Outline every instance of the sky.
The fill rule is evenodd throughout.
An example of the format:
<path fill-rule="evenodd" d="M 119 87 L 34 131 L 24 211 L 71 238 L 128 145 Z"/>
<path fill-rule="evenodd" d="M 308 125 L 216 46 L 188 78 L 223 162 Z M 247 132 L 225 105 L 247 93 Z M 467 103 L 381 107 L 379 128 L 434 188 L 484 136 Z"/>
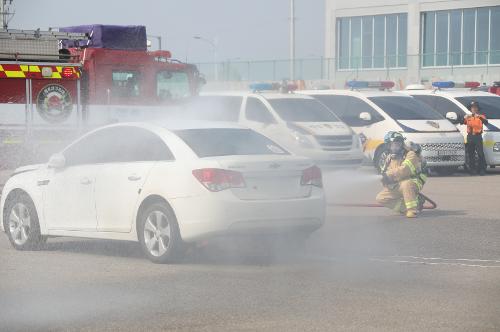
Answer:
<path fill-rule="evenodd" d="M 212 62 L 214 58 L 214 48 L 207 42 L 194 39 L 193 36 L 200 36 L 217 44 L 217 61 L 234 61 L 284 59 L 289 58 L 289 34 L 290 0 L 284 0 L 148 0 L 136 1 L 126 0 L 14 0 L 15 14 L 9 25 L 9 29 L 31 29 L 86 24 L 146 25 L 148 34 L 162 36 L 162 48 L 170 50 L 174 58 L 191 62 Z M 322 56 L 324 48 L 324 0 L 296 0 L 296 54 L 297 58 Z"/>

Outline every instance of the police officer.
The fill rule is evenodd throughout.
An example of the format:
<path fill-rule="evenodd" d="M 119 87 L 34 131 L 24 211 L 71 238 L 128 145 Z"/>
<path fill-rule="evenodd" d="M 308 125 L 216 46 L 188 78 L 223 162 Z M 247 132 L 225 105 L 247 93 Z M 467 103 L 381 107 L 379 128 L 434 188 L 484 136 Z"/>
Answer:
<path fill-rule="evenodd" d="M 469 172 L 472 175 L 479 173 L 481 176 L 485 175 L 486 168 L 486 164 L 483 147 L 483 141 L 482 136 L 484 124 L 489 124 L 484 114 L 480 114 L 479 102 L 473 101 L 469 105 L 469 109 L 472 114 L 469 114 L 464 117 L 463 122 L 467 127 L 467 142 L 466 146 Z M 477 162 L 476 159 L 476 154 L 477 156 Z"/>

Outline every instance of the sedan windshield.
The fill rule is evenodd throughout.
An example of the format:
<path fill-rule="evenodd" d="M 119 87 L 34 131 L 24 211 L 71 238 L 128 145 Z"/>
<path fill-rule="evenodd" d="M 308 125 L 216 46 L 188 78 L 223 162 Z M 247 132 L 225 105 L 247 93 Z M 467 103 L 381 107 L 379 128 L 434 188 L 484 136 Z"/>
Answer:
<path fill-rule="evenodd" d="M 288 122 L 340 122 L 339 118 L 335 115 L 325 106 L 316 100 L 312 99 L 286 98 L 281 99 L 269 99 L 268 101 L 282 119 Z"/>
<path fill-rule="evenodd" d="M 455 98 L 467 108 L 471 102 L 475 101 L 479 103 L 480 113 L 485 115 L 489 119 L 500 119 L 500 98 L 493 96 L 480 96 L 476 97 L 473 96 L 469 97 L 461 97 Z"/>
<path fill-rule="evenodd" d="M 386 113 L 395 120 L 439 120 L 444 119 L 440 114 L 435 111 L 426 104 L 411 97 L 397 96 L 391 96 L 389 97 L 370 97 L 369 99 L 382 109 Z"/>
<path fill-rule="evenodd" d="M 289 154 L 274 142 L 250 129 L 224 128 L 211 128 L 209 129 L 189 129 L 176 131 L 176 133 L 196 154 L 199 158 L 217 156 L 240 155 L 266 155 Z"/>

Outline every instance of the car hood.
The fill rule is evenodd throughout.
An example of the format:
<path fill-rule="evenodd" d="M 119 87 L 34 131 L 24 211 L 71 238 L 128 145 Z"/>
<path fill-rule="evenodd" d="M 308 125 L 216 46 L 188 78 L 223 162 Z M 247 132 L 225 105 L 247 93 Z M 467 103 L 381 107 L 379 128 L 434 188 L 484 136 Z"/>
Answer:
<path fill-rule="evenodd" d="M 351 129 L 345 124 L 341 122 L 293 122 L 293 124 L 307 131 L 312 135 L 351 135 L 352 133 Z"/>
<path fill-rule="evenodd" d="M 398 123 L 402 128 L 405 132 L 454 132 L 458 130 L 449 120 L 445 119 L 440 119 L 438 120 L 397 120 Z"/>
<path fill-rule="evenodd" d="M 500 119 L 488 119 L 488 124 L 484 126 L 486 131 L 500 131 Z"/>
<path fill-rule="evenodd" d="M 19 174 L 28 172 L 35 171 L 39 169 L 46 164 L 34 164 L 32 165 L 28 165 L 16 168 L 13 173 L 12 176 Z"/>

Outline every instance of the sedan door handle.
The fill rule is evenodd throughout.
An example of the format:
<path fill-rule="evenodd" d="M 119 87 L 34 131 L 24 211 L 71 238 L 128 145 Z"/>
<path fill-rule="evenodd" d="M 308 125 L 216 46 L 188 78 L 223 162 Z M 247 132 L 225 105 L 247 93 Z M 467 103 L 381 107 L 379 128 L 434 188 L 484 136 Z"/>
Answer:
<path fill-rule="evenodd" d="M 141 179 L 141 177 L 137 175 L 133 174 L 134 175 L 130 175 L 128 178 L 128 180 L 133 181 L 137 181 Z"/>
<path fill-rule="evenodd" d="M 80 181 L 81 184 L 83 185 L 87 185 L 91 184 L 91 180 L 87 178 L 82 178 Z"/>

